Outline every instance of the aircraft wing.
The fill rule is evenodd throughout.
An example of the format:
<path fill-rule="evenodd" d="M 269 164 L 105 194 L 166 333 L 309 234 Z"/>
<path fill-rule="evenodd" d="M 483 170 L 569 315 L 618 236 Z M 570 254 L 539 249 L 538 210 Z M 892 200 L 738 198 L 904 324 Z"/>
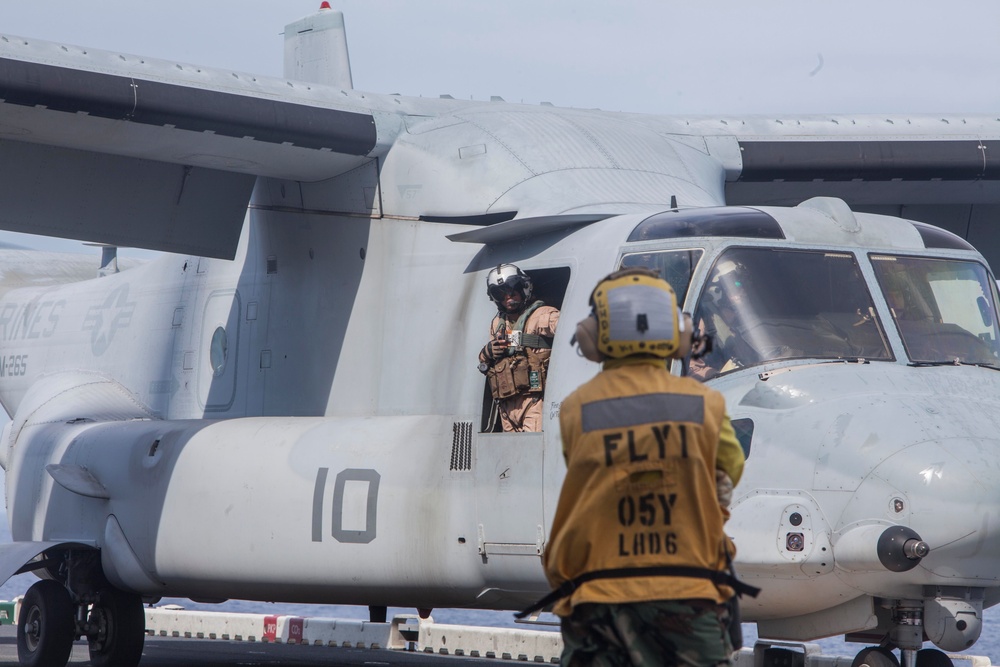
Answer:
<path fill-rule="evenodd" d="M 232 257 L 257 175 L 300 181 L 318 181 L 331 178 L 373 160 L 377 142 L 376 120 L 361 94 L 304 84 L 11 37 L 0 37 L 0 229 L 220 257 Z"/>
<path fill-rule="evenodd" d="M 991 221 L 1000 213 L 1000 122 L 995 118 L 875 117 L 696 119 L 644 116 L 379 95 L 11 37 L 0 39 L 0 229 L 217 257 L 232 257 L 258 176 L 290 184 L 322 183 L 356 170 L 364 176 L 346 186 L 379 193 L 377 214 L 424 220 L 429 212 L 446 218 L 462 216 L 489 224 L 488 215 L 502 210 L 546 220 L 554 213 L 618 212 L 604 203 L 662 206 L 677 189 L 679 205 L 795 204 L 813 196 L 841 196 L 856 210 L 893 214 L 944 226 L 995 256 Z M 407 145 L 389 155 L 405 124 Z M 507 225 L 489 238 L 507 236 L 520 226 Z M 718 187 L 719 164 L 725 175 L 724 191 Z M 695 169 L 695 152 L 708 159 Z M 381 168 L 397 154 L 388 174 Z M 420 190 L 422 199 L 404 197 Z"/>
<path fill-rule="evenodd" d="M 813 196 L 834 196 L 846 200 L 854 210 L 900 216 L 941 226 L 969 240 L 994 261 L 1000 257 L 1000 247 L 991 228 L 1000 211 L 1000 119 L 989 116 L 927 115 L 870 115 L 782 118 L 705 119 L 690 123 L 691 131 L 703 135 L 710 153 L 722 161 L 726 170 L 725 202 L 732 205 L 795 205 Z"/>

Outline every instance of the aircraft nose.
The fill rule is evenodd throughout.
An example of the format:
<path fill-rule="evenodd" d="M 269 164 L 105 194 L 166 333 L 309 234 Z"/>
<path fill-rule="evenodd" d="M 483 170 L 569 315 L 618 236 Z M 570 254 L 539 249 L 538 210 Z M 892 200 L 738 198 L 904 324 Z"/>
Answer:
<path fill-rule="evenodd" d="M 921 584 L 981 587 L 998 585 L 1000 575 L 995 566 L 995 554 L 1000 552 L 1000 469 L 992 452 L 1000 451 L 1000 441 L 975 438 L 948 438 L 917 443 L 903 448 L 877 465 L 859 486 L 845 510 L 840 523 L 840 537 L 861 535 L 857 530 L 875 521 L 907 527 L 908 536 L 897 540 L 900 548 L 913 538 L 924 542 L 929 551 L 921 558 L 925 548 L 912 541 L 908 547 L 915 550 L 906 556 L 919 562 Z M 834 549 L 837 560 L 848 556 L 849 541 L 845 540 L 840 550 Z M 883 523 L 878 532 L 875 538 L 882 537 Z"/>
<path fill-rule="evenodd" d="M 832 549 L 841 580 L 879 598 L 900 600 L 900 606 L 917 603 L 926 637 L 944 651 L 961 651 L 974 644 L 981 634 L 985 591 L 1000 584 L 1000 573 L 995 566 L 995 556 L 1000 550 L 1000 472 L 991 455 L 1000 445 L 996 440 L 972 438 L 945 438 L 906 446 L 877 465 L 858 487 L 842 518 Z"/>

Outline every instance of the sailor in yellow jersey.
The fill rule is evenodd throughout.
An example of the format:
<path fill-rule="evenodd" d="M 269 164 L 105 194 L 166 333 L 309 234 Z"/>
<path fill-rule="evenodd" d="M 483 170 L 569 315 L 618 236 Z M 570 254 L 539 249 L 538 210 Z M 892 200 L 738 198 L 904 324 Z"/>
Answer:
<path fill-rule="evenodd" d="M 687 355 L 691 342 L 691 317 L 679 312 L 671 285 L 647 269 L 629 269 L 612 274 L 598 284 L 591 296 L 592 314 L 578 325 L 576 339 L 584 356 L 603 363 L 602 371 L 567 397 L 561 404 L 560 425 L 567 470 L 544 558 L 545 571 L 558 599 L 553 611 L 562 617 L 563 665 L 728 665 L 731 657 L 726 603 L 741 585 L 728 572 L 734 548 L 723 531 L 731 489 L 740 479 L 745 458 L 727 415 L 722 395 L 692 379 L 673 375 L 666 368 L 667 359 Z"/>

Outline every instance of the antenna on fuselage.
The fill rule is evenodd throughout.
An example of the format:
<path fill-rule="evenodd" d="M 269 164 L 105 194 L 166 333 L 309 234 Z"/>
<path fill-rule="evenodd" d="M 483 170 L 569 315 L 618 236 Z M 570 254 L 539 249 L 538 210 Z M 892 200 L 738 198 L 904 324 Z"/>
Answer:
<path fill-rule="evenodd" d="M 98 277 L 103 277 L 115 274 L 119 272 L 117 253 L 118 247 L 99 243 L 84 243 L 85 246 L 98 247 L 102 249 L 102 256 L 100 266 L 97 272 Z"/>
<path fill-rule="evenodd" d="M 328 1 L 324 0 L 318 13 L 306 17 L 285 27 L 284 76 L 289 79 L 329 85 L 346 90 L 353 89 L 343 12 L 332 9 Z"/>

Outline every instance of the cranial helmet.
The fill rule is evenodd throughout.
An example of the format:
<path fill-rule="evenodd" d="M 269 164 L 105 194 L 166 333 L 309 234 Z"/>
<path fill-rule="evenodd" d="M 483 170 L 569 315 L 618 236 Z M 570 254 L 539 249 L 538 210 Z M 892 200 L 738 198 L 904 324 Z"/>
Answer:
<path fill-rule="evenodd" d="M 487 276 L 487 292 L 490 299 L 499 306 L 501 306 L 504 292 L 510 290 L 519 290 L 522 295 L 525 305 L 530 303 L 533 292 L 533 284 L 530 277 L 513 264 L 502 264 L 490 270 Z"/>
<path fill-rule="evenodd" d="M 576 337 L 581 354 L 592 361 L 602 361 L 606 358 L 622 358 L 635 355 L 648 355 L 661 358 L 684 357 L 690 352 L 692 327 L 690 316 L 679 311 L 673 288 L 654 271 L 643 268 L 632 268 L 613 273 L 600 281 L 593 291 L 590 300 L 592 314 L 577 324 Z"/>
<path fill-rule="evenodd" d="M 741 291 L 745 288 L 744 282 L 746 271 L 743 266 L 732 260 L 725 259 L 716 265 L 712 277 L 712 284 L 721 287 L 728 293 L 735 293 Z"/>

